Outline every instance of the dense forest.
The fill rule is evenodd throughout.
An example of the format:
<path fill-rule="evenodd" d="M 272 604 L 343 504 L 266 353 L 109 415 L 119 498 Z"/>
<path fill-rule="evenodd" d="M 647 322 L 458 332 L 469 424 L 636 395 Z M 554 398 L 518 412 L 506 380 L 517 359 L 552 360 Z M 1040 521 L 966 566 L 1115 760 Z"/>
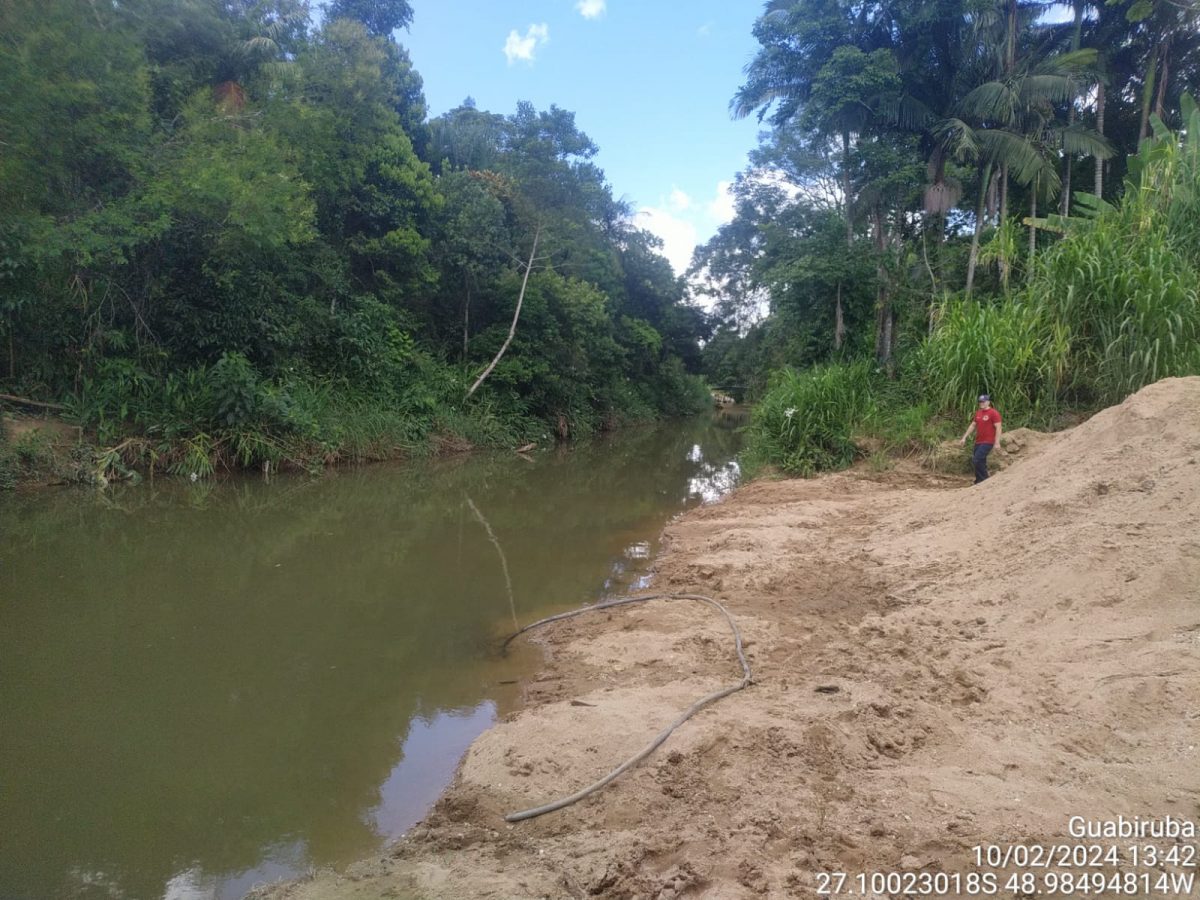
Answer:
<path fill-rule="evenodd" d="M 105 448 L 102 471 L 149 464 L 200 476 L 226 464 L 292 463 L 307 466 L 447 445 L 502 444 L 571 437 L 635 420 L 696 411 L 709 401 L 698 374 L 706 319 L 661 254 L 657 238 L 638 228 L 593 161 L 597 148 L 566 110 L 521 104 L 510 114 L 484 112 L 470 101 L 433 120 L 427 116 L 421 79 L 398 39 L 414 14 L 408 0 L 337 0 L 314 11 L 304 0 L 10 0 L 0 10 L 0 392 L 59 404 Z"/>
<path fill-rule="evenodd" d="M 735 116 L 757 115 L 768 129 L 737 183 L 737 216 L 696 254 L 692 274 L 714 302 L 719 321 L 704 354 L 711 379 L 760 399 L 752 428 L 752 455 L 799 473 L 845 463 L 859 452 L 855 432 L 873 433 L 890 450 L 927 447 L 960 430 L 978 392 L 989 391 L 1016 424 L 1052 424 L 1061 413 L 1111 403 L 1163 376 L 1200 372 L 1200 180 L 1192 93 L 1200 81 L 1200 5 L 1190 0 L 1115 0 L 1054 4 L 1015 0 L 892 0 L 866 5 L 831 0 L 772 0 L 754 26 L 759 48 L 730 107 Z"/>
<path fill-rule="evenodd" d="M 1194 0 L 1115 0 L 1053 4 L 1021 0 L 881 0 L 770 0 L 753 26 L 759 46 L 729 104 L 733 117 L 757 116 L 765 130 L 736 186 L 737 211 L 678 278 L 593 163 L 597 150 L 567 110 L 521 105 L 506 115 L 463 105 L 431 120 L 402 37 L 415 12 L 408 0 L 332 0 L 315 15 L 306 0 L 9 0 L 0 15 L 0 393 L 51 402 L 96 438 L 101 474 L 149 465 L 202 476 L 223 465 L 321 464 L 435 448 L 555 440 L 704 407 L 708 383 L 756 401 L 750 457 L 801 473 L 846 463 L 861 452 L 856 436 L 873 430 L 890 450 L 933 446 L 985 389 L 1016 423 L 1051 424 L 1064 412 L 1112 403 L 1158 377 L 1200 371 L 1200 185 L 1193 93 L 1200 81 L 1200 5 Z"/>

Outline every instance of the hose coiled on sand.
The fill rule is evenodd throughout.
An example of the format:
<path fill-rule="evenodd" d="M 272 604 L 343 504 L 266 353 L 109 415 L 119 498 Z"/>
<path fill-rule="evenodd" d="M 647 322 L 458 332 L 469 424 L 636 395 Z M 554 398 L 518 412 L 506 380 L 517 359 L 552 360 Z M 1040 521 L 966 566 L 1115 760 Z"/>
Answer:
<path fill-rule="evenodd" d="M 697 601 L 713 607 L 724 616 L 733 634 L 736 652 L 743 674 L 742 679 L 737 683 L 720 689 L 700 698 L 664 729 L 643 749 L 596 782 L 571 795 L 537 807 L 505 815 L 506 822 L 516 822 L 533 818 L 565 808 L 598 791 L 646 758 L 666 740 L 674 730 L 703 708 L 748 686 L 752 679 L 751 670 L 746 658 L 740 632 L 733 618 L 726 608 L 711 598 L 696 594 L 661 593 L 607 601 L 580 609 L 547 617 L 524 627 L 506 639 L 505 646 L 521 634 L 546 624 L 580 615 L 630 604 L 662 599 Z"/>

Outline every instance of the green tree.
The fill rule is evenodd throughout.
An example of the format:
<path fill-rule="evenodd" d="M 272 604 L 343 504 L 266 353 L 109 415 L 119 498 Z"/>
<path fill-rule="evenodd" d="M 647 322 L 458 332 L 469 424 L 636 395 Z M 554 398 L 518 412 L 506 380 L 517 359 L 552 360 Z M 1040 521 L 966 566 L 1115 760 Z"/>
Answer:
<path fill-rule="evenodd" d="M 370 34 L 375 36 L 388 37 L 397 29 L 406 28 L 410 25 L 413 17 L 413 9 L 408 0 L 332 0 L 328 8 L 328 17 L 332 19 L 345 18 L 357 21 L 364 25 Z"/>

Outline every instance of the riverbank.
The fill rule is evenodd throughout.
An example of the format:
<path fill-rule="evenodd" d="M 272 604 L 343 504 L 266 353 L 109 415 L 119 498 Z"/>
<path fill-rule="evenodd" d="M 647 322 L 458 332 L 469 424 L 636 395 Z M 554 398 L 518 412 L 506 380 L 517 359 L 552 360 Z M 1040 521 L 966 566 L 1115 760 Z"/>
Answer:
<path fill-rule="evenodd" d="M 178 476 L 192 480 L 243 471 L 316 473 L 339 465 L 451 456 L 479 449 L 520 449 L 527 451 L 573 437 L 569 430 L 554 435 L 547 424 L 519 418 L 503 423 L 493 416 L 444 416 L 427 422 L 386 410 L 329 410 L 338 420 L 325 423 L 310 434 L 278 433 L 255 427 L 235 427 L 207 432 L 198 427 L 175 430 L 169 437 L 160 429 L 107 436 L 69 422 L 56 415 L 0 411 L 0 490 L 80 484 L 104 485 L 156 476 Z M 603 424 L 609 430 L 654 419 L 611 419 Z"/>
<path fill-rule="evenodd" d="M 566 622 L 545 631 L 546 669 L 526 688 L 526 707 L 476 740 L 451 786 L 428 817 L 385 856 L 333 874 L 263 890 L 260 897 L 314 900 L 356 897 L 814 897 L 823 873 L 979 873 L 974 846 L 1070 842 L 1068 818 L 1200 818 L 1200 648 L 1200 546 L 1193 527 L 1200 514 L 1200 443 L 1191 427 L 1200 408 L 1200 378 L 1164 380 L 1067 432 L 1028 441 L 1007 470 L 976 489 L 957 478 L 868 468 L 808 480 L 755 482 L 719 504 L 693 510 L 667 527 L 654 588 L 706 593 L 730 607 L 743 632 L 756 683 L 684 724 L 655 755 L 602 792 L 567 810 L 514 826 L 502 814 L 561 796 L 593 781 L 635 750 L 693 699 L 737 677 L 730 641 L 720 618 L 664 602 Z"/>
<path fill-rule="evenodd" d="M 104 485 L 162 475 L 196 479 L 239 472 L 307 472 L 311 474 L 342 465 L 456 456 L 478 450 L 514 450 L 521 454 L 669 419 L 677 420 L 700 414 L 702 403 L 692 412 L 665 417 L 643 409 L 617 414 L 614 410 L 598 421 L 560 419 L 557 426 L 526 417 L 503 418 L 488 410 L 475 415 L 444 413 L 426 422 L 383 410 L 366 412 L 356 419 L 352 413 L 341 410 L 341 421 L 312 436 L 275 434 L 250 428 L 167 438 L 139 432 L 106 442 L 93 430 L 87 430 L 52 413 L 32 413 L 5 409 L 0 403 L 0 491 L 78 484 Z"/>

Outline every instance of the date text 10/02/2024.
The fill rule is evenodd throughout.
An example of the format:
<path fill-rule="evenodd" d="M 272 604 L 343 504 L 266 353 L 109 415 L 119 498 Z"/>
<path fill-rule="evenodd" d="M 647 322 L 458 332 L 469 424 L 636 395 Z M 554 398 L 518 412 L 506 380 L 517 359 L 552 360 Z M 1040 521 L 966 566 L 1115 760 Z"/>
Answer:
<path fill-rule="evenodd" d="M 1193 896 L 1200 859 L 1200 846 L 1196 842 L 1199 824 L 1192 819 L 1169 816 L 1161 818 L 1123 817 L 1093 820 L 1074 815 L 1067 821 L 1067 831 L 1072 839 L 1092 839 L 1078 842 L 1012 844 L 996 843 L 976 845 L 970 849 L 974 871 L 952 872 L 912 870 L 862 873 L 816 872 L 817 895 L 921 895 L 925 896 L 1054 895 L 1095 894 L 1155 896 Z"/>

